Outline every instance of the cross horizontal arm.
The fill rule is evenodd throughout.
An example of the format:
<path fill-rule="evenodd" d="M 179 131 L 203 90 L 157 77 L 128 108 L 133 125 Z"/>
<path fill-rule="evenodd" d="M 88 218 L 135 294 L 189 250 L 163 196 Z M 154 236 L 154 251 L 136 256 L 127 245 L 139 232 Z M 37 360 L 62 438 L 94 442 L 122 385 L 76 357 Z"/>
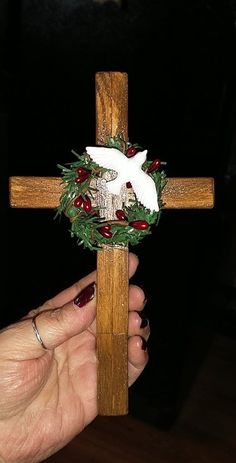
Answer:
<path fill-rule="evenodd" d="M 10 177 L 10 206 L 16 208 L 57 208 L 59 204 L 60 199 L 63 189 L 63 185 L 60 177 L 30 177 L 26 176 L 20 177 Z M 167 183 L 162 194 L 162 199 L 164 203 L 164 207 L 170 209 L 212 208 L 214 204 L 214 179 L 205 177 L 187 178 L 167 178 Z"/>

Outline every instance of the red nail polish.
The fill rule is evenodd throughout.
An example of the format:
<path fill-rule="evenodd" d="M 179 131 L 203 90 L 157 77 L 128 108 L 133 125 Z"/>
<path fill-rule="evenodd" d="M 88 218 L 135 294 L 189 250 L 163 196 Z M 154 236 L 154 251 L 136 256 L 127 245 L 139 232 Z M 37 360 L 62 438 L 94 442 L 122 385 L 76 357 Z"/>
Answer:
<path fill-rule="evenodd" d="M 81 291 L 79 295 L 74 299 L 74 304 L 78 307 L 80 308 L 87 304 L 88 302 L 92 300 L 95 294 L 95 282 L 93 282 Z"/>
<path fill-rule="evenodd" d="M 139 314 L 140 320 L 140 328 L 142 329 L 148 326 L 149 325 L 149 321 L 147 317 L 146 316 L 145 311 L 137 311 L 138 316 Z"/>
<path fill-rule="evenodd" d="M 147 342 L 143 337 L 142 340 L 141 349 L 145 351 L 147 350 Z"/>
<path fill-rule="evenodd" d="M 140 328 L 143 329 L 148 326 L 149 322 L 147 318 L 143 318 L 141 321 Z"/>

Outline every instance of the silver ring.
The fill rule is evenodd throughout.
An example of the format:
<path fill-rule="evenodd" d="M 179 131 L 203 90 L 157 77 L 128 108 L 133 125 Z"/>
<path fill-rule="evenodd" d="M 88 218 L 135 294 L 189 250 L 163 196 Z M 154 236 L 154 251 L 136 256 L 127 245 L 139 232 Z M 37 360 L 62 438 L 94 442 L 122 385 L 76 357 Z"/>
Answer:
<path fill-rule="evenodd" d="M 47 350 L 47 349 L 42 339 L 37 327 L 36 323 L 36 319 L 39 314 L 35 315 L 32 319 L 32 324 L 33 330 L 38 341 L 41 345 L 43 348 L 43 349 Z"/>

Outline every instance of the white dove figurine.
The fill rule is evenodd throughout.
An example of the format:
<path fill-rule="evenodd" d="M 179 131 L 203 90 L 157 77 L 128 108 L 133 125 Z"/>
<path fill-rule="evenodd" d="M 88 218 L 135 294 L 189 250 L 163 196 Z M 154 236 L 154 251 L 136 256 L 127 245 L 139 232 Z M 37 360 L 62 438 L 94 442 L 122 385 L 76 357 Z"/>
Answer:
<path fill-rule="evenodd" d="M 90 147 L 90 146 L 85 149 L 93 161 L 100 166 L 117 172 L 117 177 L 113 180 L 107 182 L 107 187 L 110 193 L 117 195 L 119 196 L 122 185 L 127 182 L 131 183 L 135 194 L 139 202 L 145 207 L 151 211 L 159 211 L 157 192 L 155 184 L 152 178 L 142 170 L 142 165 L 146 160 L 147 150 L 139 152 L 134 156 L 128 159 L 122 152 L 115 148 L 103 147 Z"/>

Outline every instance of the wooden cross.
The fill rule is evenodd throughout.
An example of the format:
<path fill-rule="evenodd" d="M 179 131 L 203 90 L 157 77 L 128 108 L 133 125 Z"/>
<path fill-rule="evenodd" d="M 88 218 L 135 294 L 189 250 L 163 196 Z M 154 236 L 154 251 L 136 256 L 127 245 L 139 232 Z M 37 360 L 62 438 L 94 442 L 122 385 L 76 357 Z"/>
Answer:
<path fill-rule="evenodd" d="M 128 372 L 127 353 L 128 331 L 128 248 L 108 246 L 97 252 L 97 344 L 98 366 L 98 414 L 103 415 L 122 415 L 128 413 Z M 96 74 L 96 144 L 105 145 L 108 137 L 121 136 L 126 142 L 128 138 L 128 77 L 126 73 L 112 72 L 102 72 Z M 10 205 L 15 208 L 57 208 L 63 188 L 61 178 L 55 177 L 10 177 Z M 210 178 L 168 178 L 162 195 L 162 199 L 166 208 L 182 209 L 197 208 L 212 208 L 214 200 L 214 181 Z"/>

